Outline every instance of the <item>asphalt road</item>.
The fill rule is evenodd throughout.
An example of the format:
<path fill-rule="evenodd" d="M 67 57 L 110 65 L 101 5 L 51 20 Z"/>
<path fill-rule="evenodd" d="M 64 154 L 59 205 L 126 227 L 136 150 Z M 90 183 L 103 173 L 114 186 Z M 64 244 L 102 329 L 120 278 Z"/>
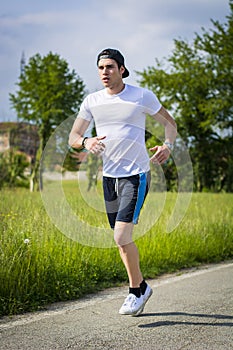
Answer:
<path fill-rule="evenodd" d="M 118 311 L 128 291 L 127 287 L 113 288 L 74 302 L 54 304 L 46 311 L 18 316 L 11 318 L 4 318 L 0 320 L 0 350 L 7 350 L 53 350 L 80 349 L 87 350 L 92 349 L 153 350 L 233 350 L 233 262 L 215 265 L 211 265 L 173 275 L 163 276 L 150 282 L 154 292 L 145 308 L 144 313 L 138 317 L 118 315 Z"/>

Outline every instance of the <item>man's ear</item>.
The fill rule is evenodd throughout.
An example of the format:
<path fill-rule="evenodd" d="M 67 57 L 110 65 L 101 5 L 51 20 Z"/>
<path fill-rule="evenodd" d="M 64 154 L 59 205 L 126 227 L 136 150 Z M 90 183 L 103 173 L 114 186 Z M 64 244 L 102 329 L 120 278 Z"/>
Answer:
<path fill-rule="evenodd" d="M 123 74 L 125 70 L 126 69 L 122 66 L 121 65 L 120 70 L 121 75 L 123 75 Z"/>

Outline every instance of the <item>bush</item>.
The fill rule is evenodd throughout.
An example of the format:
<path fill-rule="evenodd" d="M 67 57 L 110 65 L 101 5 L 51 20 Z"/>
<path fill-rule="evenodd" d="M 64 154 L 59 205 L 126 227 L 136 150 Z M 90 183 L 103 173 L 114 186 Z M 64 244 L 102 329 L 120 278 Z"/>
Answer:
<path fill-rule="evenodd" d="M 25 154 L 16 150 L 12 149 L 9 150 L 5 151 L 4 153 L 0 153 L 0 189 L 4 187 L 8 187 L 23 186 L 28 185 L 28 180 L 26 176 L 25 177 L 25 172 L 26 168 L 30 165 Z"/>

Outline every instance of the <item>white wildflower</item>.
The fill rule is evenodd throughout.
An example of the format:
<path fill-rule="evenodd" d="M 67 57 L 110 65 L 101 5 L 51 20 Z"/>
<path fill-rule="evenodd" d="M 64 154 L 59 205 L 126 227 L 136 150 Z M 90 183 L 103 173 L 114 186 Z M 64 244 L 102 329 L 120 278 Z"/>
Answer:
<path fill-rule="evenodd" d="M 24 243 L 27 244 L 31 243 L 29 242 L 31 241 L 27 238 L 28 239 L 24 239 Z"/>

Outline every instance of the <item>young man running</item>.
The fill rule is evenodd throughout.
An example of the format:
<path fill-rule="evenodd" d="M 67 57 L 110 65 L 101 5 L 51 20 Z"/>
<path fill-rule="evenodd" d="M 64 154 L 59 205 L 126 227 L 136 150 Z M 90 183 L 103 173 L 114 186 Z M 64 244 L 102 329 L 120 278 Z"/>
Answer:
<path fill-rule="evenodd" d="M 130 75 L 125 65 L 124 58 L 118 50 L 112 49 L 105 49 L 97 56 L 97 63 L 100 79 L 105 89 L 89 94 L 84 100 L 70 134 L 69 141 L 70 146 L 74 148 L 84 148 L 96 155 L 101 154 L 103 159 L 103 186 L 106 209 L 110 225 L 114 232 L 114 239 L 119 249 L 120 255 L 126 269 L 129 280 L 129 293 L 119 311 L 120 314 L 136 316 L 142 313 L 145 305 L 152 293 L 152 289 L 144 280 L 140 269 L 139 256 L 137 248 L 132 238 L 134 224 L 137 224 L 140 212 L 148 191 L 150 182 L 150 161 L 155 164 L 162 164 L 169 158 L 177 133 L 175 121 L 161 104 L 154 93 L 146 89 L 126 84 L 122 80 Z M 145 120 L 147 113 L 165 127 L 165 139 L 163 145 L 153 147 L 149 150 L 155 153 L 150 159 L 145 145 Z M 97 136 L 88 138 L 83 136 L 92 120 L 94 120 Z"/>

